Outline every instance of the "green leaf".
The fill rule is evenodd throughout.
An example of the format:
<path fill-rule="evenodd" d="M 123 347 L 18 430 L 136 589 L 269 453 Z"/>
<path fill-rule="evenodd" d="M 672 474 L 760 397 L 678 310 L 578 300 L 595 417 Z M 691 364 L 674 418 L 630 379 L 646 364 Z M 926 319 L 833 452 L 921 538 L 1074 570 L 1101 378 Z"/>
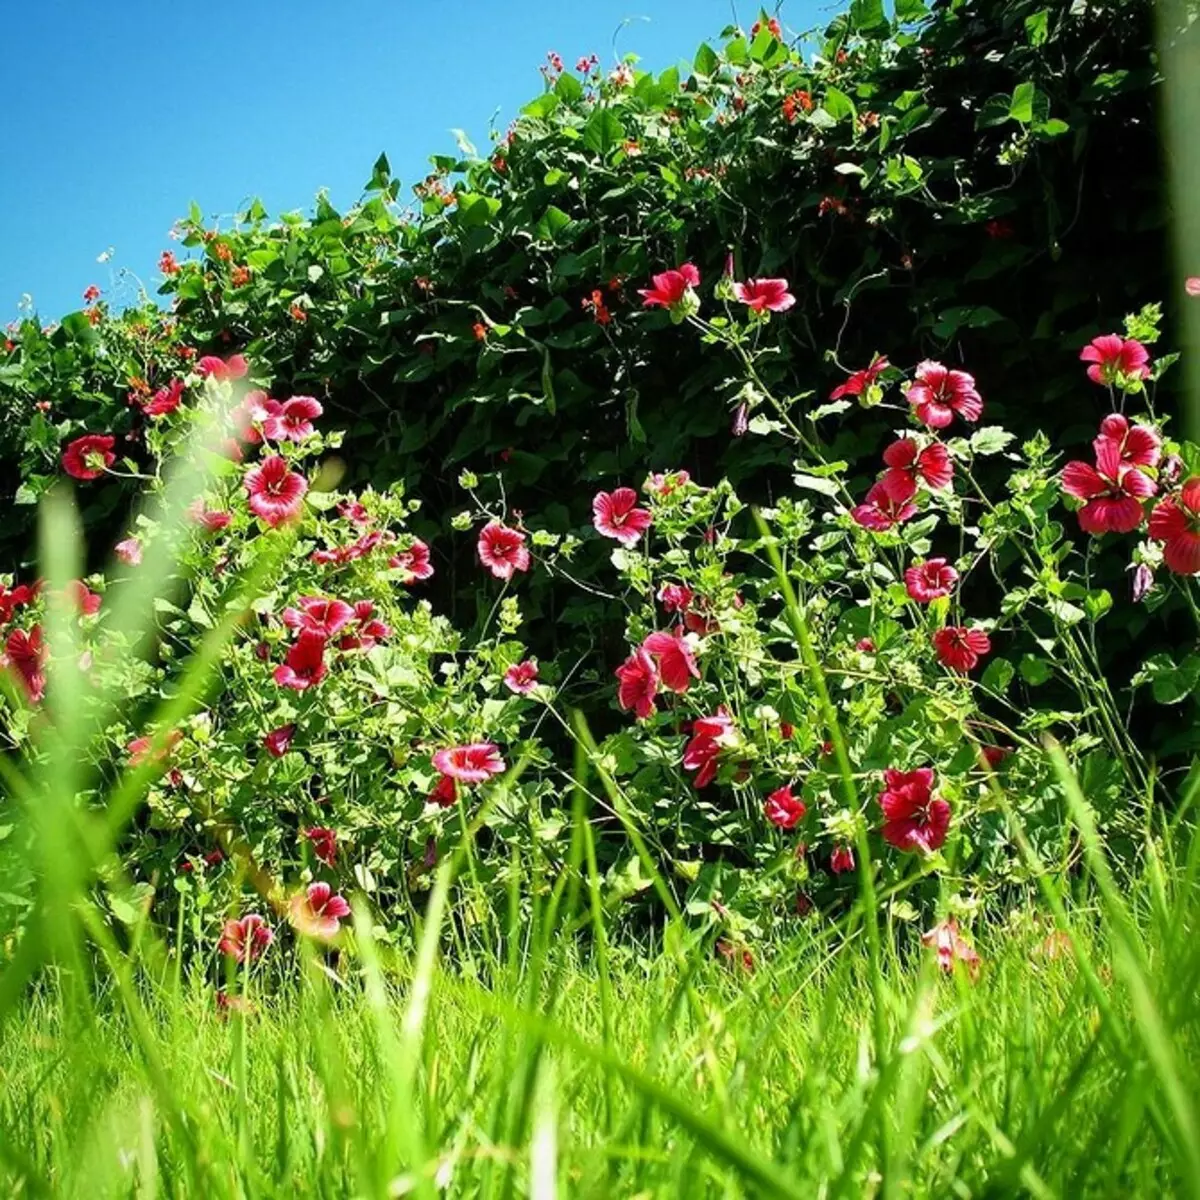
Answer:
<path fill-rule="evenodd" d="M 555 205 L 550 205 L 536 223 L 534 229 L 535 236 L 541 241 L 554 241 L 558 234 L 571 223 L 571 218 Z"/>
<path fill-rule="evenodd" d="M 897 22 L 903 24 L 916 22 L 928 15 L 928 10 L 923 0 L 895 0 L 895 18 Z"/>
<path fill-rule="evenodd" d="M 720 60 L 716 52 L 706 43 L 702 43 L 696 53 L 693 63 L 693 67 L 697 74 L 708 77 L 713 75 L 719 68 Z"/>
<path fill-rule="evenodd" d="M 1047 661 L 1035 655 L 1027 653 L 1022 656 L 1019 665 L 1019 671 L 1023 680 L 1031 686 L 1038 686 L 1047 682 L 1052 676 L 1052 669 Z"/>
<path fill-rule="evenodd" d="M 553 92 L 547 92 L 532 101 L 520 110 L 522 114 L 535 119 L 544 120 L 553 112 L 560 102 L 558 96 Z"/>
<path fill-rule="evenodd" d="M 1178 665 L 1167 652 L 1161 652 L 1150 656 L 1130 682 L 1136 687 L 1149 682 L 1154 699 L 1160 704 L 1169 705 L 1177 704 L 1189 696 L 1200 682 L 1200 656 L 1191 653 Z"/>
<path fill-rule="evenodd" d="M 1022 124 L 1028 124 L 1032 122 L 1034 115 L 1034 105 L 1037 92 L 1035 85 L 1030 82 L 1023 82 L 1014 89 L 1009 106 L 1009 117 Z"/>
<path fill-rule="evenodd" d="M 555 93 L 566 103 L 572 103 L 581 99 L 583 95 L 583 87 L 577 78 L 572 74 L 564 72 L 558 79 L 555 85 Z"/>
<path fill-rule="evenodd" d="M 992 661 L 981 677 L 981 683 L 983 687 L 1001 696 L 1005 694 L 1015 675 L 1015 668 L 1007 659 L 999 658 Z"/>
<path fill-rule="evenodd" d="M 389 161 L 385 153 L 381 153 L 375 163 L 371 178 L 366 187 L 366 191 L 382 191 L 387 187 L 391 176 Z"/>
<path fill-rule="evenodd" d="M 886 33 L 890 27 L 884 8 L 883 0 L 852 0 L 849 13 L 849 20 L 851 27 L 855 32 L 864 34 L 879 33 Z"/>
<path fill-rule="evenodd" d="M 1001 452 L 1015 439 L 1015 435 L 999 426 L 986 426 L 973 433 L 970 439 L 971 451 L 977 455 L 989 455 Z"/>
<path fill-rule="evenodd" d="M 836 120 L 848 118 L 852 119 L 856 118 L 856 109 L 850 97 L 834 86 L 829 86 L 826 90 L 823 102 L 823 107 L 828 114 Z"/>
<path fill-rule="evenodd" d="M 625 130 L 620 119 L 612 109 L 604 108 L 595 111 L 584 127 L 583 134 L 583 143 L 597 154 L 604 158 L 614 149 L 625 141 Z"/>
<path fill-rule="evenodd" d="M 1025 18 L 1024 25 L 1030 44 L 1035 47 L 1044 44 L 1048 35 L 1049 10 L 1042 9 Z"/>

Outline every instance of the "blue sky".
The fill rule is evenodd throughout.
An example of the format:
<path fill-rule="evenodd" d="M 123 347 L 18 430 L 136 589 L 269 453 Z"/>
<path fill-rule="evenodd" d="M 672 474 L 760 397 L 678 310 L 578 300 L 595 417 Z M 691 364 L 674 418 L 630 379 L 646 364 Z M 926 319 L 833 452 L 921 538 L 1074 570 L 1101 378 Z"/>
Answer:
<path fill-rule="evenodd" d="M 316 190 L 325 186 L 338 205 L 355 200 L 382 150 L 406 188 L 425 174 L 429 153 L 455 151 L 450 128 L 463 128 L 481 148 L 493 113 L 500 128 L 540 89 L 537 67 L 553 49 L 569 63 L 593 51 L 609 66 L 615 54 L 636 53 L 655 71 L 691 57 L 697 45 L 737 18 L 748 26 L 759 5 L 738 0 L 356 0 L 178 3 L 174 0 L 56 0 L 9 5 L 0 52 L 6 115 L 0 171 L 0 321 L 12 320 L 24 292 L 47 321 L 81 306 L 81 292 L 92 282 L 109 291 L 123 267 L 155 287 L 157 259 L 173 221 L 196 199 L 207 216 L 229 215 L 257 195 L 271 212 L 309 207 Z M 830 5 L 812 0 L 788 0 L 780 13 L 789 29 L 802 32 L 830 14 Z M 96 261 L 111 246 L 111 262 Z"/>

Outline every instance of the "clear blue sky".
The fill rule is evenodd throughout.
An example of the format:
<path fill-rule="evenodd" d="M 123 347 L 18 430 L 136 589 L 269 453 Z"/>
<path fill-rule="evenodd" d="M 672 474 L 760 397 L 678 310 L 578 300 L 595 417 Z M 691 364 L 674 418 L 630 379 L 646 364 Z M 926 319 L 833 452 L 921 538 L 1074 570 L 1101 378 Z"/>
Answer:
<path fill-rule="evenodd" d="M 635 51 L 650 70 L 689 60 L 698 44 L 734 20 L 752 24 L 760 5 L 746 0 L 304 0 L 215 0 L 194 4 L 168 0 L 35 0 L 6 6 L 0 61 L 5 98 L 5 133 L 0 152 L 0 324 L 14 318 L 21 293 L 30 293 L 45 320 L 82 306 L 81 293 L 90 282 L 109 290 L 122 266 L 156 286 L 156 262 L 172 223 L 195 199 L 207 215 L 229 215 L 257 195 L 271 212 L 309 207 L 318 188 L 327 187 L 338 206 L 356 199 L 379 152 L 385 151 L 406 189 L 426 173 L 429 153 L 455 151 L 450 128 L 463 128 L 482 149 L 493 112 L 500 128 L 541 89 L 537 67 L 553 49 L 569 64 L 591 51 L 612 66 L 614 31 L 618 56 Z M 829 0 L 788 0 L 780 13 L 788 30 L 802 32 L 830 15 Z M 111 263 L 96 261 L 111 246 Z"/>

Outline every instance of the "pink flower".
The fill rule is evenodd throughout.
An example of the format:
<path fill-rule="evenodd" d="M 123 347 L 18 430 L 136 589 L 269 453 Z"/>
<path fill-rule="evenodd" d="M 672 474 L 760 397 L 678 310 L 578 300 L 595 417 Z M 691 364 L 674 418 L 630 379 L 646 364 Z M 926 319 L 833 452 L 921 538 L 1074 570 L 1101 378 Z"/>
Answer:
<path fill-rule="evenodd" d="M 166 736 L 157 750 L 152 750 L 156 740 L 153 736 L 145 735 L 131 740 L 126 747 L 129 757 L 129 767 L 136 768 L 150 761 L 161 764 L 167 761 L 182 740 L 182 733 L 178 730 L 171 730 Z"/>
<path fill-rule="evenodd" d="M 837 400 L 847 396 L 860 396 L 876 382 L 880 374 L 889 368 L 890 364 L 886 356 L 875 356 L 869 366 L 853 373 L 830 393 L 830 400 Z"/>
<path fill-rule="evenodd" d="M 196 365 L 197 372 L 203 377 L 211 377 L 218 381 L 228 381 L 242 378 L 247 374 L 248 366 L 245 356 L 238 354 L 233 354 L 226 361 L 217 356 L 205 356 L 199 359 Z"/>
<path fill-rule="evenodd" d="M 1188 277 L 1185 281 L 1185 293 L 1190 297 L 1200 297 L 1200 277 Z"/>
<path fill-rule="evenodd" d="M 340 894 L 336 894 L 329 883 L 317 882 L 309 885 L 305 893 L 294 896 L 290 904 L 290 916 L 297 928 L 307 935 L 323 939 L 330 939 L 339 932 L 340 920 L 350 915 L 350 905 Z"/>
<path fill-rule="evenodd" d="M 538 674 L 538 667 L 535 660 L 525 660 L 509 667 L 503 677 L 505 685 L 514 693 L 520 695 L 527 695 L 533 692 L 537 686 Z"/>
<path fill-rule="evenodd" d="M 229 526 L 232 520 L 232 514 L 222 510 L 211 510 L 207 508 L 203 498 L 197 498 L 188 508 L 188 515 L 193 521 L 201 526 L 208 532 L 217 532 Z"/>
<path fill-rule="evenodd" d="M 946 626 L 936 631 L 931 638 L 938 660 L 945 666 L 953 670 L 965 673 L 973 669 L 983 657 L 991 651 L 990 639 L 984 631 L 963 626 Z"/>
<path fill-rule="evenodd" d="M 1130 426 L 1127 418 L 1120 414 L 1111 414 L 1102 421 L 1099 436 L 1093 443 L 1096 454 L 1100 456 L 1102 443 L 1111 443 L 1117 447 L 1120 464 L 1135 467 L 1156 467 L 1161 457 L 1161 438 L 1153 428 L 1143 425 Z"/>
<path fill-rule="evenodd" d="M 883 838 L 899 850 L 933 852 L 944 843 L 951 816 L 949 803 L 933 796 L 934 772 L 929 768 L 921 768 L 910 772 L 888 769 L 884 774 L 885 789 L 878 798 L 885 817 Z"/>
<path fill-rule="evenodd" d="M 277 685 L 299 691 L 303 691 L 320 683 L 328 672 L 324 657 L 326 639 L 318 633 L 303 631 L 297 640 L 289 649 L 284 662 L 275 669 L 273 677 Z"/>
<path fill-rule="evenodd" d="M 778 788 L 767 796 L 764 807 L 764 813 L 769 822 L 782 829 L 791 830 L 806 814 L 806 806 L 801 798 L 793 796 L 790 785 Z"/>
<path fill-rule="evenodd" d="M 1146 379 L 1150 374 L 1148 350 L 1136 339 L 1123 339 L 1118 333 L 1097 337 L 1080 351 L 1080 360 L 1089 363 L 1087 374 L 1092 381 L 1101 385 L 1120 385 L 1124 382 Z"/>
<path fill-rule="evenodd" d="M 290 750 L 296 731 L 296 726 L 293 722 L 278 727 L 265 735 L 262 740 L 263 746 L 272 757 L 281 758 Z"/>
<path fill-rule="evenodd" d="M 376 645 L 392 635 L 391 627 L 375 616 L 374 604 L 369 600 L 364 599 L 354 603 L 353 612 L 356 624 L 352 630 L 338 642 L 339 649 L 344 651 L 359 650 L 369 651 Z"/>
<path fill-rule="evenodd" d="M 281 619 L 286 626 L 295 631 L 306 631 L 325 639 L 332 638 L 355 619 L 355 609 L 343 600 L 318 597 L 302 597 L 298 602 L 299 608 L 289 607 L 282 610 Z"/>
<path fill-rule="evenodd" d="M 325 827 L 313 827 L 302 831 L 305 838 L 311 843 L 314 853 L 318 860 L 328 866 L 335 865 L 337 849 L 336 833 L 333 829 Z"/>
<path fill-rule="evenodd" d="M 1200 573 L 1200 476 L 1195 476 L 1185 482 L 1178 496 L 1170 497 L 1159 502 L 1150 517 L 1149 528 L 1150 537 L 1163 543 L 1163 558 L 1168 569 L 1177 574 L 1190 575 Z"/>
<path fill-rule="evenodd" d="M 290 471 L 286 459 L 274 454 L 247 472 L 244 481 L 251 511 L 272 528 L 298 518 L 303 500 L 309 486 L 303 475 Z"/>
<path fill-rule="evenodd" d="M 525 543 L 525 535 L 519 531 L 512 529 L 497 521 L 491 521 L 481 531 L 478 539 L 477 550 L 481 563 L 488 568 L 497 579 L 510 580 L 516 571 L 524 572 L 529 570 L 531 559 L 529 550 Z"/>
<path fill-rule="evenodd" d="M 660 680 L 669 690 L 683 694 L 689 689 L 691 679 L 700 677 L 690 636 L 677 629 L 673 632 L 654 632 L 643 641 L 641 650 L 657 662 L 657 669 Z"/>
<path fill-rule="evenodd" d="M 686 612 L 690 606 L 693 598 L 693 591 L 684 584 L 669 583 L 661 586 L 657 594 L 658 598 L 667 613 Z"/>
<path fill-rule="evenodd" d="M 905 571 L 905 583 L 908 596 L 918 603 L 926 603 L 950 595 L 958 578 L 958 572 L 943 558 L 934 558 L 910 567 Z"/>
<path fill-rule="evenodd" d="M 361 527 L 371 524 L 371 517 L 366 507 L 360 501 L 345 501 L 338 504 L 337 511 L 342 517 Z"/>
<path fill-rule="evenodd" d="M 259 444 L 262 440 L 262 431 L 269 421 L 280 413 L 282 407 L 279 402 L 269 397 L 266 392 L 260 389 L 254 389 L 247 393 L 238 407 L 233 410 L 231 414 L 234 430 L 243 441 L 249 444 Z"/>
<path fill-rule="evenodd" d="M 40 580 L 32 585 L 20 585 L 10 591 L 4 583 L 0 580 L 0 625 L 7 624 L 15 614 L 17 610 L 31 603 L 38 595 L 42 585 Z"/>
<path fill-rule="evenodd" d="M 432 803 L 441 807 L 449 807 L 457 802 L 457 791 L 455 779 L 448 775 L 440 777 L 427 799 L 427 803 Z"/>
<path fill-rule="evenodd" d="M 114 552 L 118 560 L 126 565 L 135 566 L 140 564 L 142 560 L 142 544 L 139 538 L 134 535 L 116 544 Z"/>
<path fill-rule="evenodd" d="M 278 442 L 285 441 L 302 442 L 316 431 L 312 422 L 323 414 L 323 406 L 312 396 L 294 396 L 279 405 L 276 411 L 267 415 L 263 425 L 263 434 L 267 439 Z"/>
<path fill-rule="evenodd" d="M 46 680 L 45 672 L 46 648 L 43 643 L 41 625 L 35 625 L 27 632 L 22 629 L 13 629 L 6 640 L 4 658 L 9 667 L 16 672 L 22 683 L 30 703 L 39 703 L 44 696 Z"/>
<path fill-rule="evenodd" d="M 685 746 L 682 762 L 684 769 L 697 771 L 693 785 L 699 790 L 715 779 L 720 752 L 736 743 L 736 730 L 733 720 L 722 706 L 715 715 L 698 719 L 693 723 L 691 740 Z"/>
<path fill-rule="evenodd" d="M 830 860 L 830 870 L 836 874 L 854 870 L 856 865 L 853 851 L 851 847 L 840 843 L 833 849 Z"/>
<path fill-rule="evenodd" d="M 644 307 L 660 306 L 677 313 L 688 300 L 694 301 L 694 292 L 691 290 L 699 285 L 700 277 L 697 269 L 692 263 L 685 263 L 678 268 L 654 275 L 651 289 L 638 289 L 638 294 L 644 297 Z"/>
<path fill-rule="evenodd" d="M 621 487 L 610 493 L 600 492 L 593 499 L 593 519 L 596 530 L 603 535 L 618 541 L 626 547 L 634 545 L 653 521 L 649 511 L 637 507 L 637 493 L 631 488 Z"/>
<path fill-rule="evenodd" d="M 67 597 L 79 613 L 89 616 L 97 614 L 101 608 L 102 602 L 102 596 L 93 592 L 80 580 L 74 580 L 67 583 L 65 590 Z"/>
<path fill-rule="evenodd" d="M 409 547 L 394 554 L 389 560 L 389 569 L 397 569 L 402 572 L 401 581 L 406 587 L 417 581 L 430 578 L 434 572 L 430 559 L 430 551 L 428 546 L 418 539 L 413 539 Z"/>
<path fill-rule="evenodd" d="M 690 482 L 690 473 L 684 469 L 672 472 L 660 473 L 653 473 L 649 475 L 643 485 L 643 490 L 664 500 L 675 491 L 684 487 Z"/>
<path fill-rule="evenodd" d="M 154 393 L 153 397 L 141 405 L 142 412 L 147 416 L 153 418 L 168 414 L 176 410 L 181 403 L 185 385 L 182 380 L 175 380 L 168 386 L 160 389 Z"/>
<path fill-rule="evenodd" d="M 91 481 L 100 477 L 115 461 L 113 450 L 115 439 L 112 435 L 85 434 L 69 443 L 63 452 L 61 461 L 64 471 L 73 478 L 83 481 Z"/>
<path fill-rule="evenodd" d="M 1143 519 L 1142 501 L 1155 493 L 1156 484 L 1141 471 L 1121 464 L 1121 447 L 1114 441 L 1100 437 L 1095 444 L 1097 463 L 1096 467 L 1081 461 L 1069 462 L 1062 471 L 1061 483 L 1064 493 L 1086 502 L 1078 513 L 1081 528 L 1088 533 L 1098 535 L 1108 532 L 1127 533 L 1139 528 Z"/>
<path fill-rule="evenodd" d="M 658 674 L 654 662 L 644 649 L 638 649 L 614 671 L 619 681 L 618 702 L 622 709 L 634 711 L 639 719 L 648 719 L 654 713 L 658 682 Z"/>
<path fill-rule="evenodd" d="M 231 919 L 225 922 L 218 945 L 218 951 L 239 963 L 253 960 L 261 955 L 273 940 L 274 934 L 262 916 L 252 913 L 240 919 Z"/>
<path fill-rule="evenodd" d="M 751 311 L 761 313 L 786 311 L 795 304 L 795 298 L 788 290 L 788 280 L 777 278 L 766 278 L 762 279 L 749 279 L 743 283 L 737 282 L 733 284 L 734 294 L 738 300 L 746 304 Z"/>
<path fill-rule="evenodd" d="M 898 496 L 896 492 L 896 482 L 884 477 L 870 488 L 863 502 L 852 509 L 850 515 L 855 522 L 862 527 L 877 532 L 886 531 L 914 516 L 918 510 L 902 492 Z"/>
<path fill-rule="evenodd" d="M 935 441 L 921 450 L 913 438 L 905 437 L 891 444 L 884 452 L 883 459 L 888 468 L 883 477 L 889 484 L 889 492 L 897 499 L 909 499 L 916 493 L 918 481 L 924 482 L 931 490 L 948 487 L 953 478 L 954 467 L 948 451 L 944 445 Z"/>
<path fill-rule="evenodd" d="M 967 421 L 978 421 L 983 409 L 982 399 L 976 389 L 974 377 L 963 371 L 949 369 L 939 363 L 927 360 L 919 364 L 915 373 L 915 380 L 910 386 L 907 393 L 908 402 L 914 408 L 917 419 L 930 428 L 941 429 L 950 425 L 956 413 Z"/>
<path fill-rule="evenodd" d="M 466 784 L 477 784 L 487 781 L 491 776 L 503 773 L 507 769 L 498 747 L 491 742 L 482 742 L 442 749 L 435 752 L 432 757 L 433 767 L 443 775 Z"/>
<path fill-rule="evenodd" d="M 979 954 L 959 935 L 956 921 L 952 916 L 922 934 L 921 941 L 924 946 L 936 949 L 939 967 L 946 972 L 953 972 L 955 961 L 966 963 L 971 979 L 977 978 L 981 960 Z"/>

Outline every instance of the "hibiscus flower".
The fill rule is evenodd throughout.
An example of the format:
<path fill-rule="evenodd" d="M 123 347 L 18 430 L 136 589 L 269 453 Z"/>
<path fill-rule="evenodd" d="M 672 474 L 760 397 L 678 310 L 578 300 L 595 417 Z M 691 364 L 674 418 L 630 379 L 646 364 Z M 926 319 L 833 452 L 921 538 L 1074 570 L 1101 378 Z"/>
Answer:
<path fill-rule="evenodd" d="M 531 659 L 520 662 L 510 666 L 504 675 L 503 680 L 506 686 L 514 693 L 520 695 L 528 695 L 536 689 L 539 671 L 536 661 Z"/>
<path fill-rule="evenodd" d="M 339 932 L 340 920 L 350 915 L 350 906 L 343 896 L 334 892 L 330 884 L 323 882 L 317 882 L 308 886 L 306 892 L 294 896 L 290 904 L 290 916 L 296 927 L 302 932 L 321 939 L 330 939 Z"/>
<path fill-rule="evenodd" d="M 420 539 L 413 539 L 408 548 L 398 552 L 390 558 L 388 564 L 389 568 L 401 571 L 401 581 L 406 587 L 417 581 L 430 578 L 434 572 L 430 559 L 430 548 Z"/>
<path fill-rule="evenodd" d="M 480 742 L 437 750 L 432 757 L 433 766 L 440 774 L 466 784 L 477 784 L 487 781 L 491 776 L 503 773 L 507 769 L 497 746 L 489 742 Z"/>
<path fill-rule="evenodd" d="M 690 483 L 690 473 L 684 469 L 671 472 L 652 473 L 648 476 L 643 485 L 643 490 L 662 499 L 669 497 L 672 493 L 683 488 Z"/>
<path fill-rule="evenodd" d="M 764 814 L 772 824 L 782 829 L 791 830 L 806 814 L 806 806 L 802 800 L 792 794 L 791 787 L 787 785 L 777 789 L 767 796 L 764 807 Z"/>
<path fill-rule="evenodd" d="M 933 490 L 948 487 L 954 475 L 954 467 L 948 451 L 942 443 L 935 441 L 921 450 L 914 438 L 904 437 L 893 443 L 884 451 L 883 459 L 888 469 L 883 477 L 888 484 L 891 495 L 896 498 L 910 499 L 916 493 L 918 480 Z"/>
<path fill-rule="evenodd" d="M 266 734 L 263 738 L 262 744 L 268 753 L 275 758 L 283 757 L 290 750 L 296 730 L 296 726 L 293 722 L 279 727 Z"/>
<path fill-rule="evenodd" d="M 76 610 L 82 615 L 90 616 L 99 613 L 102 603 L 102 596 L 91 591 L 82 580 L 73 580 L 68 582 L 65 589 L 66 596 Z"/>
<path fill-rule="evenodd" d="M 267 439 L 277 442 L 287 441 L 302 442 L 316 431 L 312 422 L 323 414 L 323 406 L 312 396 L 294 396 L 277 406 L 275 411 L 267 414 L 263 423 L 263 434 Z"/>
<path fill-rule="evenodd" d="M 303 691 L 320 683 L 328 672 L 324 657 L 326 639 L 318 633 L 302 631 L 298 639 L 289 649 L 284 662 L 275 669 L 273 677 L 277 685 L 299 691 Z"/>
<path fill-rule="evenodd" d="M 909 501 L 910 497 L 905 495 L 903 485 L 897 495 L 897 482 L 884 477 L 870 488 L 863 502 L 852 509 L 849 515 L 861 527 L 878 532 L 886 531 L 914 516 L 919 509 Z"/>
<path fill-rule="evenodd" d="M 73 478 L 83 481 L 92 481 L 100 477 L 115 461 L 113 450 L 115 439 L 112 435 L 85 434 L 69 443 L 64 450 L 61 461 L 64 471 Z"/>
<path fill-rule="evenodd" d="M 950 806 L 945 800 L 933 797 L 934 771 L 928 767 L 908 772 L 890 769 L 884 775 L 885 789 L 878 798 L 885 819 L 883 838 L 899 850 L 933 852 L 944 843 L 951 816 Z"/>
<path fill-rule="evenodd" d="M 915 373 L 915 381 L 908 387 L 907 398 L 919 421 L 931 428 L 940 429 L 950 426 L 956 414 L 969 421 L 977 421 L 982 414 L 983 404 L 975 385 L 974 377 L 964 371 L 949 369 L 939 363 L 927 360 L 919 364 Z"/>
<path fill-rule="evenodd" d="M 1130 425 L 1128 419 L 1121 414 L 1111 414 L 1102 421 L 1099 436 L 1093 444 L 1098 458 L 1101 452 L 1101 444 L 1112 443 L 1117 447 L 1120 464 L 1135 467 L 1156 467 L 1161 457 L 1161 439 L 1157 431 L 1146 425 Z"/>
<path fill-rule="evenodd" d="M 875 384 L 880 374 L 889 368 L 890 364 L 886 356 L 875 356 L 869 366 L 852 373 L 847 379 L 830 393 L 830 400 L 837 400 L 847 396 L 860 396 Z"/>
<path fill-rule="evenodd" d="M 338 641 L 338 648 L 344 651 L 359 650 L 368 651 L 391 636 L 392 628 L 376 616 L 373 602 L 365 599 L 354 602 L 353 611 L 355 624 L 351 630 Z"/>
<path fill-rule="evenodd" d="M 44 696 L 46 681 L 45 671 L 46 651 L 40 625 L 35 625 L 27 632 L 22 629 L 13 629 L 6 638 L 4 660 L 20 679 L 30 703 L 39 703 Z"/>
<path fill-rule="evenodd" d="M 441 807 L 450 807 L 457 801 L 457 790 L 455 780 L 452 776 L 441 776 L 426 801 Z"/>
<path fill-rule="evenodd" d="M 947 973 L 952 972 L 956 961 L 965 963 L 972 979 L 977 977 L 981 961 L 980 956 L 959 934 L 956 920 L 952 916 L 922 934 L 921 941 L 924 946 L 936 949 L 937 959 L 940 968 Z"/>
<path fill-rule="evenodd" d="M 1070 462 L 1062 470 L 1061 481 L 1063 492 L 1085 502 L 1078 515 L 1081 528 L 1088 533 L 1099 535 L 1109 532 L 1128 533 L 1140 527 L 1144 516 L 1142 501 L 1155 493 L 1156 485 L 1148 476 L 1138 469 L 1122 465 L 1120 444 L 1102 437 L 1095 442 L 1096 467 L 1081 461 Z"/>
<path fill-rule="evenodd" d="M 762 314 L 768 312 L 781 312 L 790 309 L 795 303 L 795 298 L 788 290 L 788 283 L 786 279 L 776 278 L 762 278 L 733 283 L 734 294 L 738 300 L 746 304 L 751 311 Z"/>
<path fill-rule="evenodd" d="M 295 519 L 299 516 L 308 485 L 304 476 L 290 470 L 287 461 L 279 455 L 272 455 L 247 472 L 244 483 L 249 499 L 249 506 L 252 512 L 273 528 Z"/>
<path fill-rule="evenodd" d="M 939 661 L 945 666 L 953 670 L 965 673 L 973 669 L 982 657 L 986 656 L 991 650 L 990 640 L 986 632 L 965 626 L 946 626 L 933 633 L 932 642 Z"/>
<path fill-rule="evenodd" d="M 670 690 L 679 693 L 684 693 L 688 690 L 691 680 L 701 678 L 695 659 L 693 637 L 677 629 L 673 632 L 657 632 L 650 635 L 644 640 L 641 650 L 655 660 L 660 681 Z"/>
<path fill-rule="evenodd" d="M 141 405 L 142 412 L 147 416 L 153 418 L 169 414 L 177 409 L 181 403 L 185 385 L 182 380 L 176 380 L 167 386 L 156 391 L 152 397 Z"/>
<path fill-rule="evenodd" d="M 1163 559 L 1168 569 L 1177 574 L 1190 575 L 1200 573 L 1200 475 L 1187 480 L 1177 496 L 1169 497 L 1159 502 L 1150 517 L 1149 528 L 1150 537 L 1163 543 Z"/>
<path fill-rule="evenodd" d="M 692 725 L 692 737 L 685 746 L 682 762 L 684 769 L 696 771 L 694 786 L 700 790 L 716 777 L 719 757 L 722 751 L 736 744 L 736 728 L 732 719 L 722 706 L 715 715 L 697 719 Z"/>
<path fill-rule="evenodd" d="M 142 544 L 139 538 L 134 535 L 117 543 L 114 549 L 115 556 L 121 563 L 131 566 L 139 565 L 142 560 Z"/>
<path fill-rule="evenodd" d="M 688 309 L 694 311 L 699 305 L 693 289 L 700 284 L 700 274 L 692 263 L 684 263 L 680 267 L 652 276 L 652 287 L 648 289 L 639 289 L 637 293 L 644 298 L 644 307 L 660 306 L 669 310 L 676 319 L 682 319 Z"/>
<path fill-rule="evenodd" d="M 693 599 L 693 591 L 684 584 L 668 583 L 661 586 L 657 594 L 658 599 L 668 613 L 683 613 L 688 610 Z"/>
<path fill-rule="evenodd" d="M 837 845 L 832 852 L 830 859 L 830 870 L 836 874 L 854 870 L 856 865 L 853 850 L 849 845 Z"/>
<path fill-rule="evenodd" d="M 636 718 L 648 719 L 655 710 L 655 701 L 658 685 L 658 674 L 654 661 L 645 650 L 640 648 L 615 670 L 618 681 L 618 703 L 622 709 L 635 711 Z"/>
<path fill-rule="evenodd" d="M 233 354 L 226 361 L 217 356 L 205 356 L 200 358 L 196 365 L 196 370 L 201 377 L 210 377 L 218 381 L 229 381 L 242 378 L 247 374 L 248 365 L 244 356 L 240 354 Z"/>
<path fill-rule="evenodd" d="M 935 558 L 910 566 L 905 572 L 905 585 L 909 597 L 918 603 L 926 603 L 950 595 L 958 578 L 958 572 L 943 558 Z"/>
<path fill-rule="evenodd" d="M 299 607 L 289 607 L 282 610 L 281 619 L 286 626 L 295 631 L 306 631 L 326 639 L 332 638 L 355 619 L 355 609 L 345 601 L 319 597 L 302 597 L 298 602 Z"/>
<path fill-rule="evenodd" d="M 1097 337 L 1080 351 L 1080 360 L 1089 363 L 1087 374 L 1092 381 L 1103 386 L 1120 385 L 1128 381 L 1141 380 L 1150 376 L 1149 354 L 1145 347 L 1135 339 L 1125 339 L 1116 333 Z"/>
<path fill-rule="evenodd" d="M 593 499 L 593 520 L 596 530 L 603 535 L 618 541 L 626 547 L 634 545 L 652 522 L 650 511 L 637 507 L 637 494 L 632 488 L 620 487 L 610 493 L 600 492 Z"/>
<path fill-rule="evenodd" d="M 325 827 L 312 827 L 302 831 L 304 837 L 309 841 L 318 860 L 328 866 L 333 866 L 336 860 L 337 848 L 336 832 L 332 829 Z"/>
<path fill-rule="evenodd" d="M 531 557 L 522 532 L 508 527 L 497 521 L 490 521 L 481 531 L 478 539 L 477 550 L 481 563 L 488 568 L 497 579 L 510 580 L 517 571 L 526 572 L 530 567 Z"/>
<path fill-rule="evenodd" d="M 240 919 L 231 919 L 225 922 L 218 945 L 219 952 L 239 963 L 251 961 L 260 956 L 273 941 L 274 935 L 264 918 L 260 914 L 251 913 Z"/>

